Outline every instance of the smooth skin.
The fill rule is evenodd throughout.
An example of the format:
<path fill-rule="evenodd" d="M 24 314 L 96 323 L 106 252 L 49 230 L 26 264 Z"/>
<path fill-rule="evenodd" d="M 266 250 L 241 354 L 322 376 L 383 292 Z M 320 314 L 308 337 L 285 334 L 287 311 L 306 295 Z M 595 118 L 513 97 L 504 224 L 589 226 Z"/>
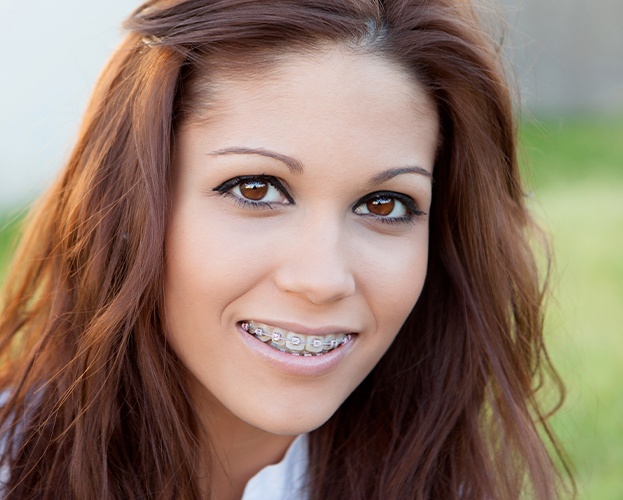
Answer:
<path fill-rule="evenodd" d="M 425 280 L 428 255 L 428 215 L 432 193 L 432 175 L 440 125 L 433 103 L 403 69 L 379 56 L 340 47 L 329 47 L 312 53 L 294 54 L 280 59 L 262 79 L 212 75 L 216 94 L 202 119 L 183 125 L 177 134 L 173 173 L 173 204 L 166 237 L 165 302 L 166 337 L 190 374 L 189 385 L 221 466 L 211 476 L 217 498 L 239 498 L 249 478 L 266 465 L 279 461 L 294 437 L 324 424 L 384 355 L 420 295 Z M 327 367 L 298 370 L 279 362 L 269 362 L 259 351 L 269 348 L 240 329 L 240 321 L 258 320 L 268 324 L 320 331 L 344 330 L 355 335 Z"/>

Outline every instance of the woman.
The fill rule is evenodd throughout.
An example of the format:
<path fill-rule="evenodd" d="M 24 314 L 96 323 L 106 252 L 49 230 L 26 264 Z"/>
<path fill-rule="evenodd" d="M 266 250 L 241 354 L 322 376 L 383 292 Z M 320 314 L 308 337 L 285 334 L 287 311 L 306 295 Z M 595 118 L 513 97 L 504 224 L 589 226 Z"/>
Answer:
<path fill-rule="evenodd" d="M 540 499 L 554 498 L 558 480 L 542 435 L 555 444 L 537 400 L 535 384 L 549 365 L 542 341 L 542 289 L 528 239 L 532 224 L 524 203 L 515 154 L 515 131 L 508 88 L 501 72 L 498 52 L 483 32 L 470 5 L 462 1 L 359 1 L 151 0 L 126 22 L 130 33 L 110 61 L 94 92 L 75 149 L 64 171 L 34 211 L 5 288 L 1 324 L 4 405 L 1 418 L 6 498 L 308 498 L 313 499 L 518 498 L 527 492 Z"/>

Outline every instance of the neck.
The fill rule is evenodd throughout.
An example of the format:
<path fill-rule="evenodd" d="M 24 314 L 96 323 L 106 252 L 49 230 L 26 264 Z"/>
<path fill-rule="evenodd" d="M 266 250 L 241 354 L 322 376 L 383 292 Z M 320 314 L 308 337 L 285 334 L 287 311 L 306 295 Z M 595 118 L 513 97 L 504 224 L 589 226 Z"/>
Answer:
<path fill-rule="evenodd" d="M 281 461 L 290 445 L 297 436 L 283 436 L 270 433 L 257 428 L 239 419 L 220 404 L 212 399 L 204 405 L 205 410 L 200 413 L 206 431 L 206 444 L 203 449 L 209 450 L 211 467 L 207 487 L 212 491 L 212 498 L 220 500 L 240 500 L 248 481 L 263 468 Z"/>
<path fill-rule="evenodd" d="M 222 434 L 212 439 L 215 457 L 213 461 L 211 482 L 214 493 L 214 498 L 236 500 L 240 499 L 248 481 L 264 467 L 281 461 L 294 438 L 293 436 L 279 436 L 252 429 L 237 428 L 227 435 Z"/>

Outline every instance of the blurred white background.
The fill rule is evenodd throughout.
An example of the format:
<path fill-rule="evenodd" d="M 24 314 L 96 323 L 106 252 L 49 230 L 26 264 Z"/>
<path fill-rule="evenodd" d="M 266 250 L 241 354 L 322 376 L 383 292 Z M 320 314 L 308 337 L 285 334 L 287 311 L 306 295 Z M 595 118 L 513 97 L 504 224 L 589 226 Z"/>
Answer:
<path fill-rule="evenodd" d="M 90 92 L 106 60 L 122 37 L 121 22 L 140 4 L 140 0 L 0 0 L 0 210 L 30 201 L 49 183 L 68 155 Z"/>

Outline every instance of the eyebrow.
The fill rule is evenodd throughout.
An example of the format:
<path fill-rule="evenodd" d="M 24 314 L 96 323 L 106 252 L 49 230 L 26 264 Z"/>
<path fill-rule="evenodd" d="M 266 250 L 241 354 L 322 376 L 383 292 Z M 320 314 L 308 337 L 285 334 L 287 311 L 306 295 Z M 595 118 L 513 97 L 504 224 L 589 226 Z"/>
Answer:
<path fill-rule="evenodd" d="M 286 165 L 293 174 L 298 175 L 302 174 L 304 170 L 302 163 L 297 159 L 287 155 L 282 154 L 262 148 L 252 148 L 235 146 L 223 148 L 210 153 L 210 155 L 216 156 L 237 155 L 258 155 L 278 160 Z M 387 181 L 399 175 L 412 173 L 422 175 L 433 180 L 433 174 L 421 166 L 406 166 L 404 167 L 392 168 L 379 173 L 372 177 L 370 181 L 371 184 L 379 184 Z"/>
<path fill-rule="evenodd" d="M 418 166 L 407 166 L 401 167 L 393 168 L 386 170 L 372 177 L 371 184 L 379 184 L 387 181 L 399 175 L 404 174 L 408 174 L 412 173 L 422 175 L 428 178 L 433 182 L 433 176 L 431 172 L 422 167 Z"/>
<path fill-rule="evenodd" d="M 227 147 L 210 153 L 210 155 L 220 156 L 225 155 L 258 155 L 278 160 L 286 165 L 293 174 L 298 175 L 302 174 L 304 169 L 302 164 L 298 159 L 272 151 L 261 148 L 235 147 Z"/>

